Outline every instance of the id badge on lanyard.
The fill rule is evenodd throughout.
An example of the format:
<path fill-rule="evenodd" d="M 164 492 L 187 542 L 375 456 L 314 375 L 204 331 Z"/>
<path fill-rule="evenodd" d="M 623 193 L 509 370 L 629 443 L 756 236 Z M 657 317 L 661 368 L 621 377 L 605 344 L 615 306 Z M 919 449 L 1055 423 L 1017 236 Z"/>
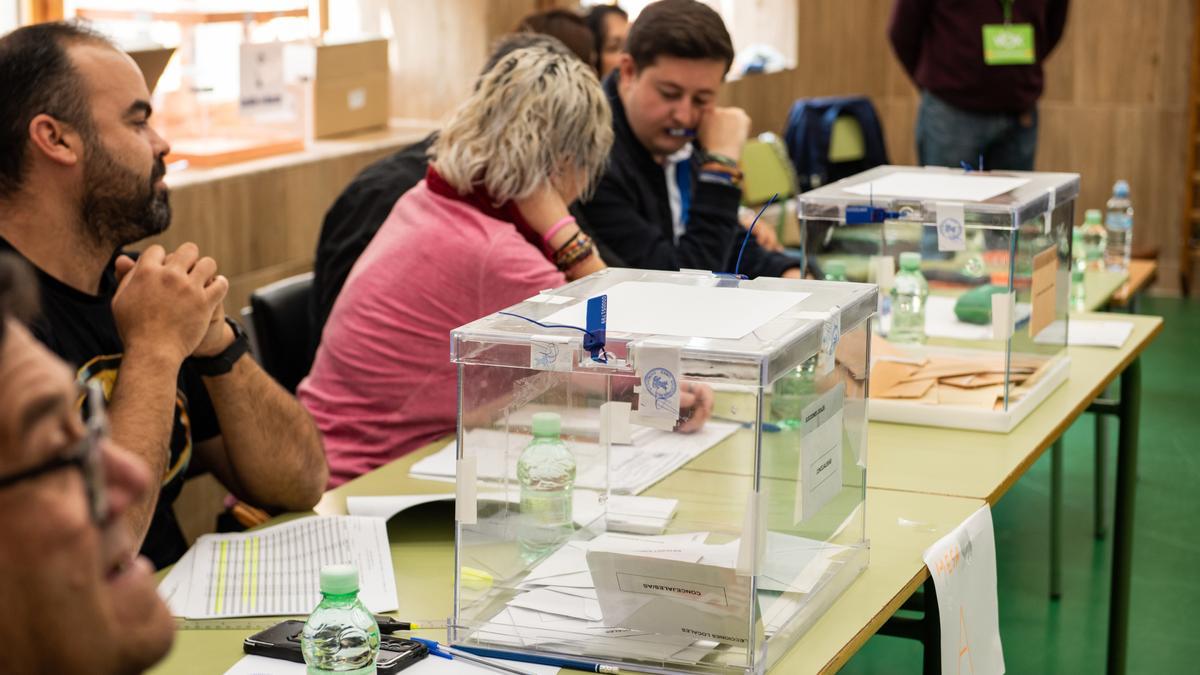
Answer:
<path fill-rule="evenodd" d="M 1012 65 L 1030 65 L 1035 63 L 1035 46 L 1033 25 L 1029 23 L 1012 24 L 1012 7 L 1015 0 L 1000 0 L 1004 14 L 1004 24 L 985 24 L 982 28 L 984 62 L 989 66 Z"/>

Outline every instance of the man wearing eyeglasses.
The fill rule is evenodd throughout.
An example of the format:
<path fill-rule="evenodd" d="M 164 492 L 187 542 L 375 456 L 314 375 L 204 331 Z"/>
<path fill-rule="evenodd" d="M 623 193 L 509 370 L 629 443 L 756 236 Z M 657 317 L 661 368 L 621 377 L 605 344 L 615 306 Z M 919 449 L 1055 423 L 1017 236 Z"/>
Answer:
<path fill-rule="evenodd" d="M 221 306 L 229 286 L 214 261 L 189 242 L 172 251 L 150 245 L 136 258 L 121 254 L 123 247 L 164 231 L 171 221 L 164 162 L 169 146 L 149 125 L 151 106 L 143 75 L 133 61 L 98 34 L 74 24 L 54 23 L 24 27 L 0 38 L 0 188 L 0 247 L 20 254 L 37 269 L 42 311 L 31 332 L 76 369 L 80 382 L 100 384 L 109 402 L 113 438 L 148 464 L 156 480 L 129 509 L 126 519 L 143 552 L 158 567 L 175 562 L 187 548 L 172 507 L 187 476 L 210 470 L 236 497 L 267 509 L 306 510 L 318 501 L 329 476 L 319 434 L 304 408 L 246 356 L 247 344 L 236 323 L 226 320 Z"/>
<path fill-rule="evenodd" d="M 103 437 L 103 407 L 98 397 L 89 402 L 79 390 L 72 369 L 51 353 L 9 314 L 14 294 L 33 285 L 33 279 L 19 273 L 10 256 L 0 256 L 0 593 L 5 608 L 0 614 L 0 635 L 4 636 L 3 671 L 14 673 L 138 673 L 165 656 L 175 633 L 172 618 L 157 594 L 149 560 L 137 554 L 137 542 L 122 521 L 131 506 L 144 496 L 151 482 L 145 464 Z M 85 427 L 78 407 L 87 402 L 94 412 Z M 56 646 L 65 641 L 72 643 L 66 648 Z"/>

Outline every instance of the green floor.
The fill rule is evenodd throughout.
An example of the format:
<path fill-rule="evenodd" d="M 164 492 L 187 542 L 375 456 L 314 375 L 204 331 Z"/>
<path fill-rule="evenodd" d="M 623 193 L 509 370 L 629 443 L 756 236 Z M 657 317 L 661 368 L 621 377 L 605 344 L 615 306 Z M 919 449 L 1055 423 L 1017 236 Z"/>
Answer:
<path fill-rule="evenodd" d="M 1200 393 L 1200 303 L 1164 298 L 1145 298 L 1139 312 L 1165 317 L 1165 328 L 1143 357 L 1143 391 L 1131 614 L 1129 673 L 1194 673 L 1200 648 Z M 1000 627 L 1008 673 L 1103 673 L 1105 662 L 1111 542 L 1092 538 L 1094 418 L 1085 414 L 1069 431 L 1065 439 L 1063 599 L 1053 602 L 1048 599 L 1049 456 L 1048 452 L 994 507 L 998 560 Z M 840 672 L 848 674 L 920 673 L 922 647 L 914 641 L 876 635 Z M 1111 499 L 1115 452 L 1110 450 L 1107 522 L 1111 523 Z"/>

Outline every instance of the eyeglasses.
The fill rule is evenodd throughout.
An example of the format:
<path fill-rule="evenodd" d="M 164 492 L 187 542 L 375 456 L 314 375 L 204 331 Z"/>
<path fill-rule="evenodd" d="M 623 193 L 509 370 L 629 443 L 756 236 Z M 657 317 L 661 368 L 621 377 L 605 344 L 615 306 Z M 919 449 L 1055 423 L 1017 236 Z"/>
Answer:
<path fill-rule="evenodd" d="M 107 515 L 107 496 L 101 450 L 102 443 L 108 436 L 108 422 L 105 410 L 103 390 L 98 382 L 90 381 L 83 393 L 88 412 L 85 434 L 74 445 L 68 453 L 51 459 L 41 464 L 8 476 L 0 477 L 0 489 L 8 487 L 68 467 L 77 467 L 83 476 L 89 505 L 90 516 L 94 524 L 100 524 Z"/>

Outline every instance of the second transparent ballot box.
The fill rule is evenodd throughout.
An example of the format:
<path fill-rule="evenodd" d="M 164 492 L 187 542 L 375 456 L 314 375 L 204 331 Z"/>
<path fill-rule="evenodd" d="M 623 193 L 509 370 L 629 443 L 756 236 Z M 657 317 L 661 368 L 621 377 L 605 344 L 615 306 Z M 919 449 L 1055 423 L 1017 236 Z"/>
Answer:
<path fill-rule="evenodd" d="M 774 279 L 743 280 L 706 273 L 607 269 L 451 331 L 452 357 L 459 371 L 455 604 L 450 639 L 455 645 L 531 654 L 551 654 L 653 672 L 760 673 L 773 666 L 866 566 L 869 554 L 864 530 L 868 351 L 878 292 L 872 285 Z"/>
<path fill-rule="evenodd" d="M 1070 293 L 1071 237 L 1079 182 L 1078 174 L 1005 171 L 980 172 L 938 167 L 880 166 L 798 196 L 798 213 L 810 273 L 818 277 L 845 272 L 846 279 L 879 284 L 881 303 L 872 355 L 871 419 L 1007 433 L 1068 377 L 1066 341 Z"/>

